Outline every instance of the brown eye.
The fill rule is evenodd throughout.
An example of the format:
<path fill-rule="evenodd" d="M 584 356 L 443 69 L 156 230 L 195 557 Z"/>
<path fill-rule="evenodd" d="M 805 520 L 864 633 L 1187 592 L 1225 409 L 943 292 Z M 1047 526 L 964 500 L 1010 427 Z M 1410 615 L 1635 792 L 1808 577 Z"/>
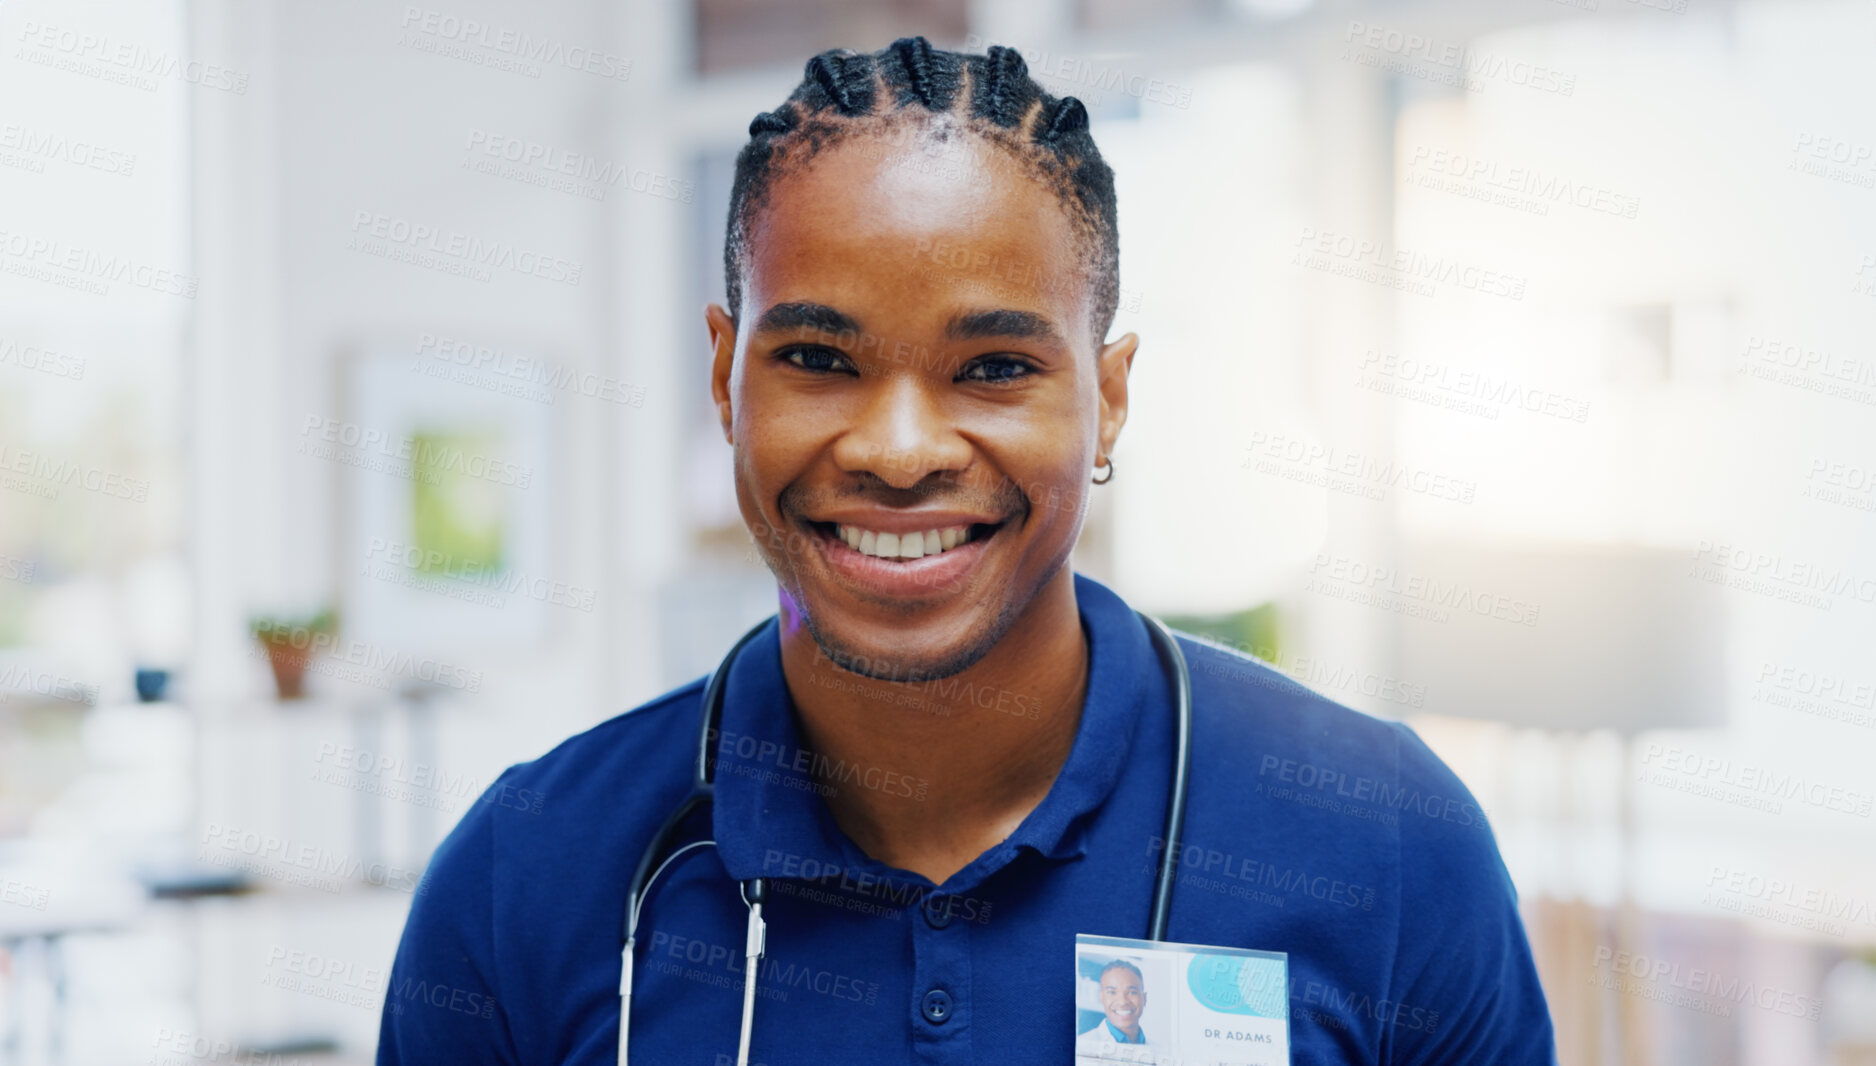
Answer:
<path fill-rule="evenodd" d="M 778 358 L 802 369 L 817 373 L 829 373 L 852 369 L 851 364 L 843 354 L 831 349 L 819 347 L 794 347 L 776 353 Z"/>
<path fill-rule="evenodd" d="M 1011 356 L 998 355 L 985 357 L 968 365 L 960 375 L 960 379 L 997 384 L 1014 381 L 1032 374 L 1035 369 L 1028 361 Z"/>

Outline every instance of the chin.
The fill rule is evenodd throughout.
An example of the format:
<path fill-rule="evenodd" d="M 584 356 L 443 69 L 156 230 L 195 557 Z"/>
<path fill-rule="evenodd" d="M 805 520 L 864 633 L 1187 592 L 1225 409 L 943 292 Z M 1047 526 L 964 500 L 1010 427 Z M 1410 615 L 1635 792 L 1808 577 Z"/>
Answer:
<path fill-rule="evenodd" d="M 974 617 L 960 620 L 962 624 L 944 627 L 952 632 L 927 634 L 916 631 L 899 636 L 856 621 L 835 622 L 797 596 L 797 603 L 808 604 L 801 614 L 806 629 L 824 657 L 851 673 L 877 680 L 912 682 L 947 678 L 964 671 L 982 659 L 1006 633 L 1008 624 L 993 624 L 1010 613 L 1006 611 L 987 626 Z"/>

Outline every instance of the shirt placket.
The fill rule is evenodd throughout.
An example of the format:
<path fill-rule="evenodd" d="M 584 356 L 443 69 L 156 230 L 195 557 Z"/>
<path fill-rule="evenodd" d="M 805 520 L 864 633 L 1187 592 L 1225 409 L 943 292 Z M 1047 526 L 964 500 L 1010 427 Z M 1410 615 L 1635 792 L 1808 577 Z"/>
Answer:
<path fill-rule="evenodd" d="M 915 1053 L 919 1062 L 935 1064 L 961 1064 L 973 1062 L 970 1026 L 972 1021 L 971 924 L 962 917 L 963 903 L 955 896 L 934 891 L 912 909 L 917 914 L 908 925 L 913 941 L 915 964 L 908 1006 Z"/>

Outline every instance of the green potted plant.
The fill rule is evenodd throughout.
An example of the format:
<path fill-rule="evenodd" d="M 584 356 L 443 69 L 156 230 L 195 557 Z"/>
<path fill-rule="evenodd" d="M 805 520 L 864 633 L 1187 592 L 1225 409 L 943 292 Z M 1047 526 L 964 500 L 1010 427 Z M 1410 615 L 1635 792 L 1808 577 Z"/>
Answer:
<path fill-rule="evenodd" d="M 266 652 L 275 681 L 279 698 L 284 701 L 304 699 L 304 676 L 310 660 L 330 647 L 337 627 L 336 611 L 329 607 L 323 607 L 309 615 L 254 615 L 249 620 L 250 630 Z"/>

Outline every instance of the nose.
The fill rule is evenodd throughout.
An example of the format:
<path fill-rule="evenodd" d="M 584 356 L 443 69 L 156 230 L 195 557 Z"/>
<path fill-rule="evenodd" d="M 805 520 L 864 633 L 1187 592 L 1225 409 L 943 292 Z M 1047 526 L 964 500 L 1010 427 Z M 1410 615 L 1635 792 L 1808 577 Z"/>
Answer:
<path fill-rule="evenodd" d="M 910 488 L 934 472 L 960 472 L 971 460 L 971 446 L 960 434 L 942 397 L 935 395 L 933 387 L 917 375 L 895 375 L 879 382 L 872 394 L 866 398 L 853 426 L 837 442 L 832 456 L 842 471 L 871 473 L 894 488 Z"/>

